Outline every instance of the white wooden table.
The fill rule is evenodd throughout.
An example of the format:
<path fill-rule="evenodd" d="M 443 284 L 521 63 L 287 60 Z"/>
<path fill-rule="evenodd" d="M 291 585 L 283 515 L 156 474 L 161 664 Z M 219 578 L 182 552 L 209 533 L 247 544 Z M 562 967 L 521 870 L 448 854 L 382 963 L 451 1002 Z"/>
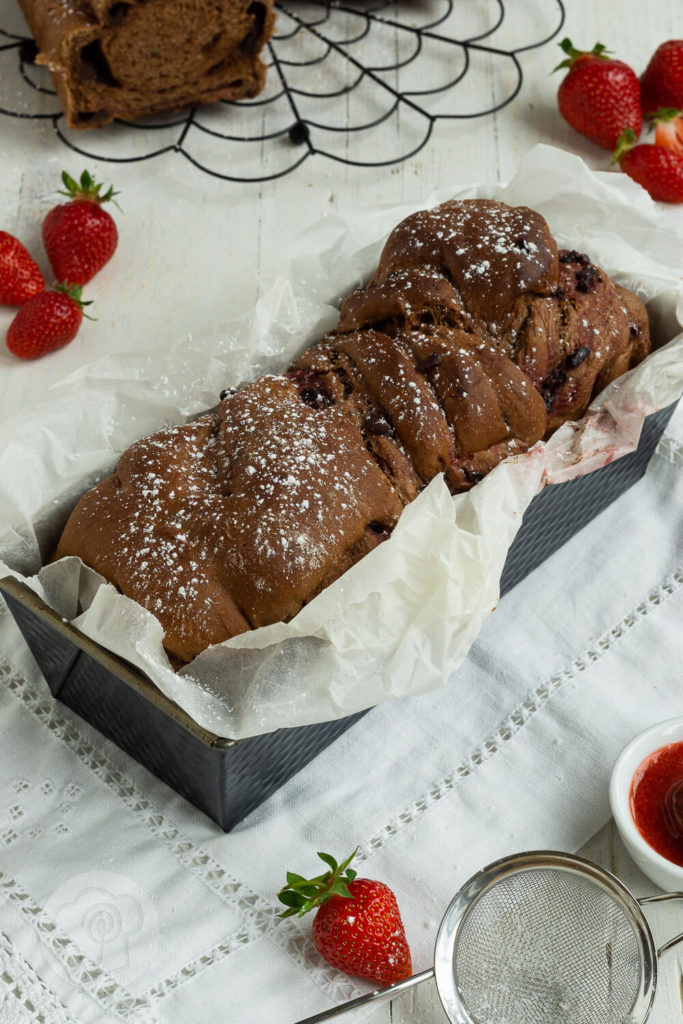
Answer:
<path fill-rule="evenodd" d="M 116 182 L 123 212 L 117 215 L 121 239 L 117 256 L 86 290 L 96 321 L 86 322 L 76 340 L 68 347 L 36 363 L 20 363 L 0 345 L 0 415 L 3 419 L 38 402 L 44 389 L 100 355 L 142 349 L 150 338 L 208 328 L 252 305 L 265 268 L 275 269 L 289 238 L 333 211 L 403 201 L 418 203 L 436 187 L 469 181 L 505 179 L 513 173 L 521 157 L 535 142 L 546 142 L 579 153 L 593 169 L 607 169 L 609 156 L 573 132 L 556 113 L 555 92 L 561 76 L 549 75 L 561 52 L 554 43 L 523 56 L 524 86 L 514 103 L 496 115 L 467 121 L 438 123 L 428 145 L 411 160 L 389 168 L 362 169 L 313 158 L 297 171 L 277 181 L 263 184 L 232 184 L 209 178 L 173 155 L 145 163 L 116 166 L 86 161 L 100 180 Z M 48 275 L 40 239 L 39 221 L 52 203 L 62 167 L 79 174 L 83 162 L 58 143 L 49 124 L 39 125 L 0 117 L 0 227 L 21 236 Z M 639 71 L 660 41 L 681 35 L 681 0 L 602 0 L 571 0 L 563 33 L 588 49 L 599 40 Z M 370 1018 L 375 1022 L 431 1024 L 445 1019 L 432 984 L 428 983 L 377 1009 Z M 615 871 L 638 895 L 654 891 L 629 860 L 611 826 L 607 826 L 580 852 Z M 680 957 L 672 951 L 663 962 L 652 1024 L 683 1022 Z M 682 910 L 661 909 L 653 918 L 657 935 L 667 936 L 683 929 Z M 534 19 L 533 0 L 508 0 L 515 19 Z M 670 209 L 671 220 L 683 230 L 683 209 Z M 0 330 L 3 334 L 13 314 L 0 308 Z M 10 9 L 14 0 L 0 0 L 0 12 Z"/>
<path fill-rule="evenodd" d="M 412 159 L 388 168 L 351 167 L 322 158 L 310 158 L 300 169 L 276 181 L 259 184 L 233 184 L 210 178 L 173 154 L 141 164 L 87 163 L 102 181 L 114 180 L 121 194 L 120 243 L 116 259 L 84 290 L 96 321 L 85 323 L 74 343 L 45 360 L 27 364 L 14 359 L 0 345 L 0 408 L 4 417 L 39 398 L 41 389 L 102 354 L 140 349 L 151 338 L 212 327 L 252 304 L 265 269 L 274 270 L 289 238 L 333 212 L 405 201 L 420 204 L 436 186 L 508 179 L 524 154 L 538 141 L 573 151 L 595 169 L 609 169 L 609 155 L 573 131 L 556 112 L 555 95 L 561 76 L 549 74 L 562 56 L 555 42 L 521 56 L 525 76 L 521 94 L 497 115 L 462 121 L 438 121 L 428 145 Z M 62 167 L 79 174 L 82 160 L 56 140 L 50 123 L 38 124 L 0 117 L 0 221 L 4 229 L 20 236 L 50 278 L 40 239 L 40 220 L 52 203 Z M 659 42 L 681 34 L 679 0 L 652 0 L 646 10 L 638 0 L 572 0 L 562 34 L 590 48 L 598 39 L 640 71 Z M 524 20 L 549 7 L 548 0 L 512 0 L 510 8 L 515 33 L 524 36 Z M 12 313 L 0 308 L 0 331 L 3 335 Z M 672 208 L 671 217 L 683 228 L 683 209 Z M 13 7 L 16 0 L 0 0 L 0 12 Z M 538 30 L 531 24 L 525 38 L 538 38 Z M 471 103 L 481 109 L 481 97 L 474 94 Z"/>

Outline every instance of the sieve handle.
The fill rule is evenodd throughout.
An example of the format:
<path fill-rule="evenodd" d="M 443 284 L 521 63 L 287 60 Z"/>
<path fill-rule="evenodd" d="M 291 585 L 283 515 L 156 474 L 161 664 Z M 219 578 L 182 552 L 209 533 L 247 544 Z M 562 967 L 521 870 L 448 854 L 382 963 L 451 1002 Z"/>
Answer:
<path fill-rule="evenodd" d="M 386 988 L 377 990 L 367 995 L 348 1001 L 328 1010 L 296 1022 L 296 1024 L 319 1024 L 347 1012 L 374 1002 L 378 1002 L 391 998 L 424 981 L 434 977 L 434 969 L 430 968 Z"/>
<path fill-rule="evenodd" d="M 683 900 L 683 892 L 678 892 L 664 893 L 645 898 L 641 898 L 637 900 L 640 906 L 673 900 Z M 658 958 L 663 953 L 676 945 L 683 940 L 683 933 L 681 933 L 669 940 L 656 950 Z"/>

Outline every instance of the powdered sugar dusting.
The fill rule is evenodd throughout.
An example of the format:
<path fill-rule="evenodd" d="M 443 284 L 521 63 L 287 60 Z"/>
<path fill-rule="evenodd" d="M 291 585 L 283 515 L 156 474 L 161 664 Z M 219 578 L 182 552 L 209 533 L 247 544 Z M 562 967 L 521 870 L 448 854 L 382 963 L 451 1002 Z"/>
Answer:
<path fill-rule="evenodd" d="M 290 371 L 222 392 L 219 411 L 187 425 L 162 431 L 133 446 L 121 459 L 118 472 L 84 498 L 66 530 L 60 553 L 84 553 L 84 559 L 161 619 L 169 651 L 186 661 L 205 647 L 253 627 L 291 618 L 317 593 L 390 535 L 404 505 L 441 471 L 452 491 L 468 489 L 506 456 L 526 450 L 558 422 L 579 414 L 589 401 L 595 384 L 627 367 L 632 345 L 645 352 L 638 311 L 582 253 L 562 252 L 559 260 L 543 219 L 529 210 L 484 201 L 452 203 L 411 216 L 392 232 L 371 283 L 345 300 L 338 329 L 306 352 Z"/>

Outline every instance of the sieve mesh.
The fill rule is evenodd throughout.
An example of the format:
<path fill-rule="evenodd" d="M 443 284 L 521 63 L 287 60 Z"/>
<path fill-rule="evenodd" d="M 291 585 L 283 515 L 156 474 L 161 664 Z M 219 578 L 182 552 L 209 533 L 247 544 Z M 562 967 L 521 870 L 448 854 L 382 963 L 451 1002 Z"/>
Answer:
<path fill-rule="evenodd" d="M 454 977 L 462 1004 L 475 1024 L 625 1024 L 635 1003 L 643 969 L 640 944 L 627 915 L 616 900 L 591 878 L 555 868 L 534 868 L 507 875 L 490 885 L 471 905 L 461 922 L 453 958 Z"/>

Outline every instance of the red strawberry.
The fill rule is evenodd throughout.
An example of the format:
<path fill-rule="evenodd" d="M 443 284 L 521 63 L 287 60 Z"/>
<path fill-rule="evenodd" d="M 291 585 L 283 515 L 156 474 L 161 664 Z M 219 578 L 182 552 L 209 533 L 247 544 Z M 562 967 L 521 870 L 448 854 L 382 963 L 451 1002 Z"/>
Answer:
<path fill-rule="evenodd" d="M 314 907 L 318 907 L 313 926 L 313 941 L 317 950 L 328 963 L 347 974 L 364 977 L 382 986 L 390 985 L 409 977 L 412 971 L 412 962 L 395 896 L 385 883 L 356 877 L 356 872 L 347 868 L 356 851 L 340 865 L 329 854 L 317 853 L 331 870 L 309 881 L 291 872 L 287 873 L 287 884 L 278 894 L 278 898 L 289 908 L 279 916 L 303 915 Z"/>
<path fill-rule="evenodd" d="M 633 70 L 623 62 L 608 58 L 606 48 L 598 42 L 590 52 L 576 50 L 567 37 L 559 46 L 569 56 L 554 69 L 570 68 L 558 90 L 559 111 L 572 127 L 603 148 L 613 151 L 620 136 L 626 128 L 631 128 L 639 135 L 642 127 L 639 82 Z"/>
<path fill-rule="evenodd" d="M 612 162 L 618 161 L 621 169 L 648 192 L 653 199 L 666 202 L 676 203 L 683 202 L 683 156 L 663 146 L 648 144 L 636 145 L 636 136 L 629 128 L 621 138 L 613 156 Z"/>
<path fill-rule="evenodd" d="M 655 128 L 655 145 L 661 146 L 683 155 L 683 111 L 675 109 L 659 108 L 655 115 L 650 115 L 650 119 Z"/>
<path fill-rule="evenodd" d="M 43 277 L 37 265 L 21 242 L 9 233 L 0 230 L 0 304 L 13 305 L 21 305 L 33 296 L 44 290 L 45 285 Z"/>
<path fill-rule="evenodd" d="M 111 258 L 117 246 L 118 236 L 116 225 L 109 213 L 101 207 L 102 203 L 112 200 L 115 193 L 112 186 L 104 195 L 100 195 L 102 186 L 94 182 L 88 172 L 84 171 L 78 184 L 64 171 L 61 176 L 66 189 L 60 193 L 70 197 L 70 201 L 56 206 L 44 218 L 42 229 L 43 240 L 51 265 L 58 280 L 79 285 L 87 283 Z"/>
<path fill-rule="evenodd" d="M 75 337 L 83 319 L 83 305 L 80 287 L 69 288 L 65 285 L 57 285 L 53 291 L 44 291 L 34 296 L 22 305 L 11 323 L 6 336 L 7 346 L 14 355 L 24 359 L 32 359 L 64 346 Z"/>
<path fill-rule="evenodd" d="M 657 48 L 641 78 L 642 108 L 645 113 L 651 113 L 661 107 L 683 109 L 683 40 L 670 40 L 663 43 Z"/>

